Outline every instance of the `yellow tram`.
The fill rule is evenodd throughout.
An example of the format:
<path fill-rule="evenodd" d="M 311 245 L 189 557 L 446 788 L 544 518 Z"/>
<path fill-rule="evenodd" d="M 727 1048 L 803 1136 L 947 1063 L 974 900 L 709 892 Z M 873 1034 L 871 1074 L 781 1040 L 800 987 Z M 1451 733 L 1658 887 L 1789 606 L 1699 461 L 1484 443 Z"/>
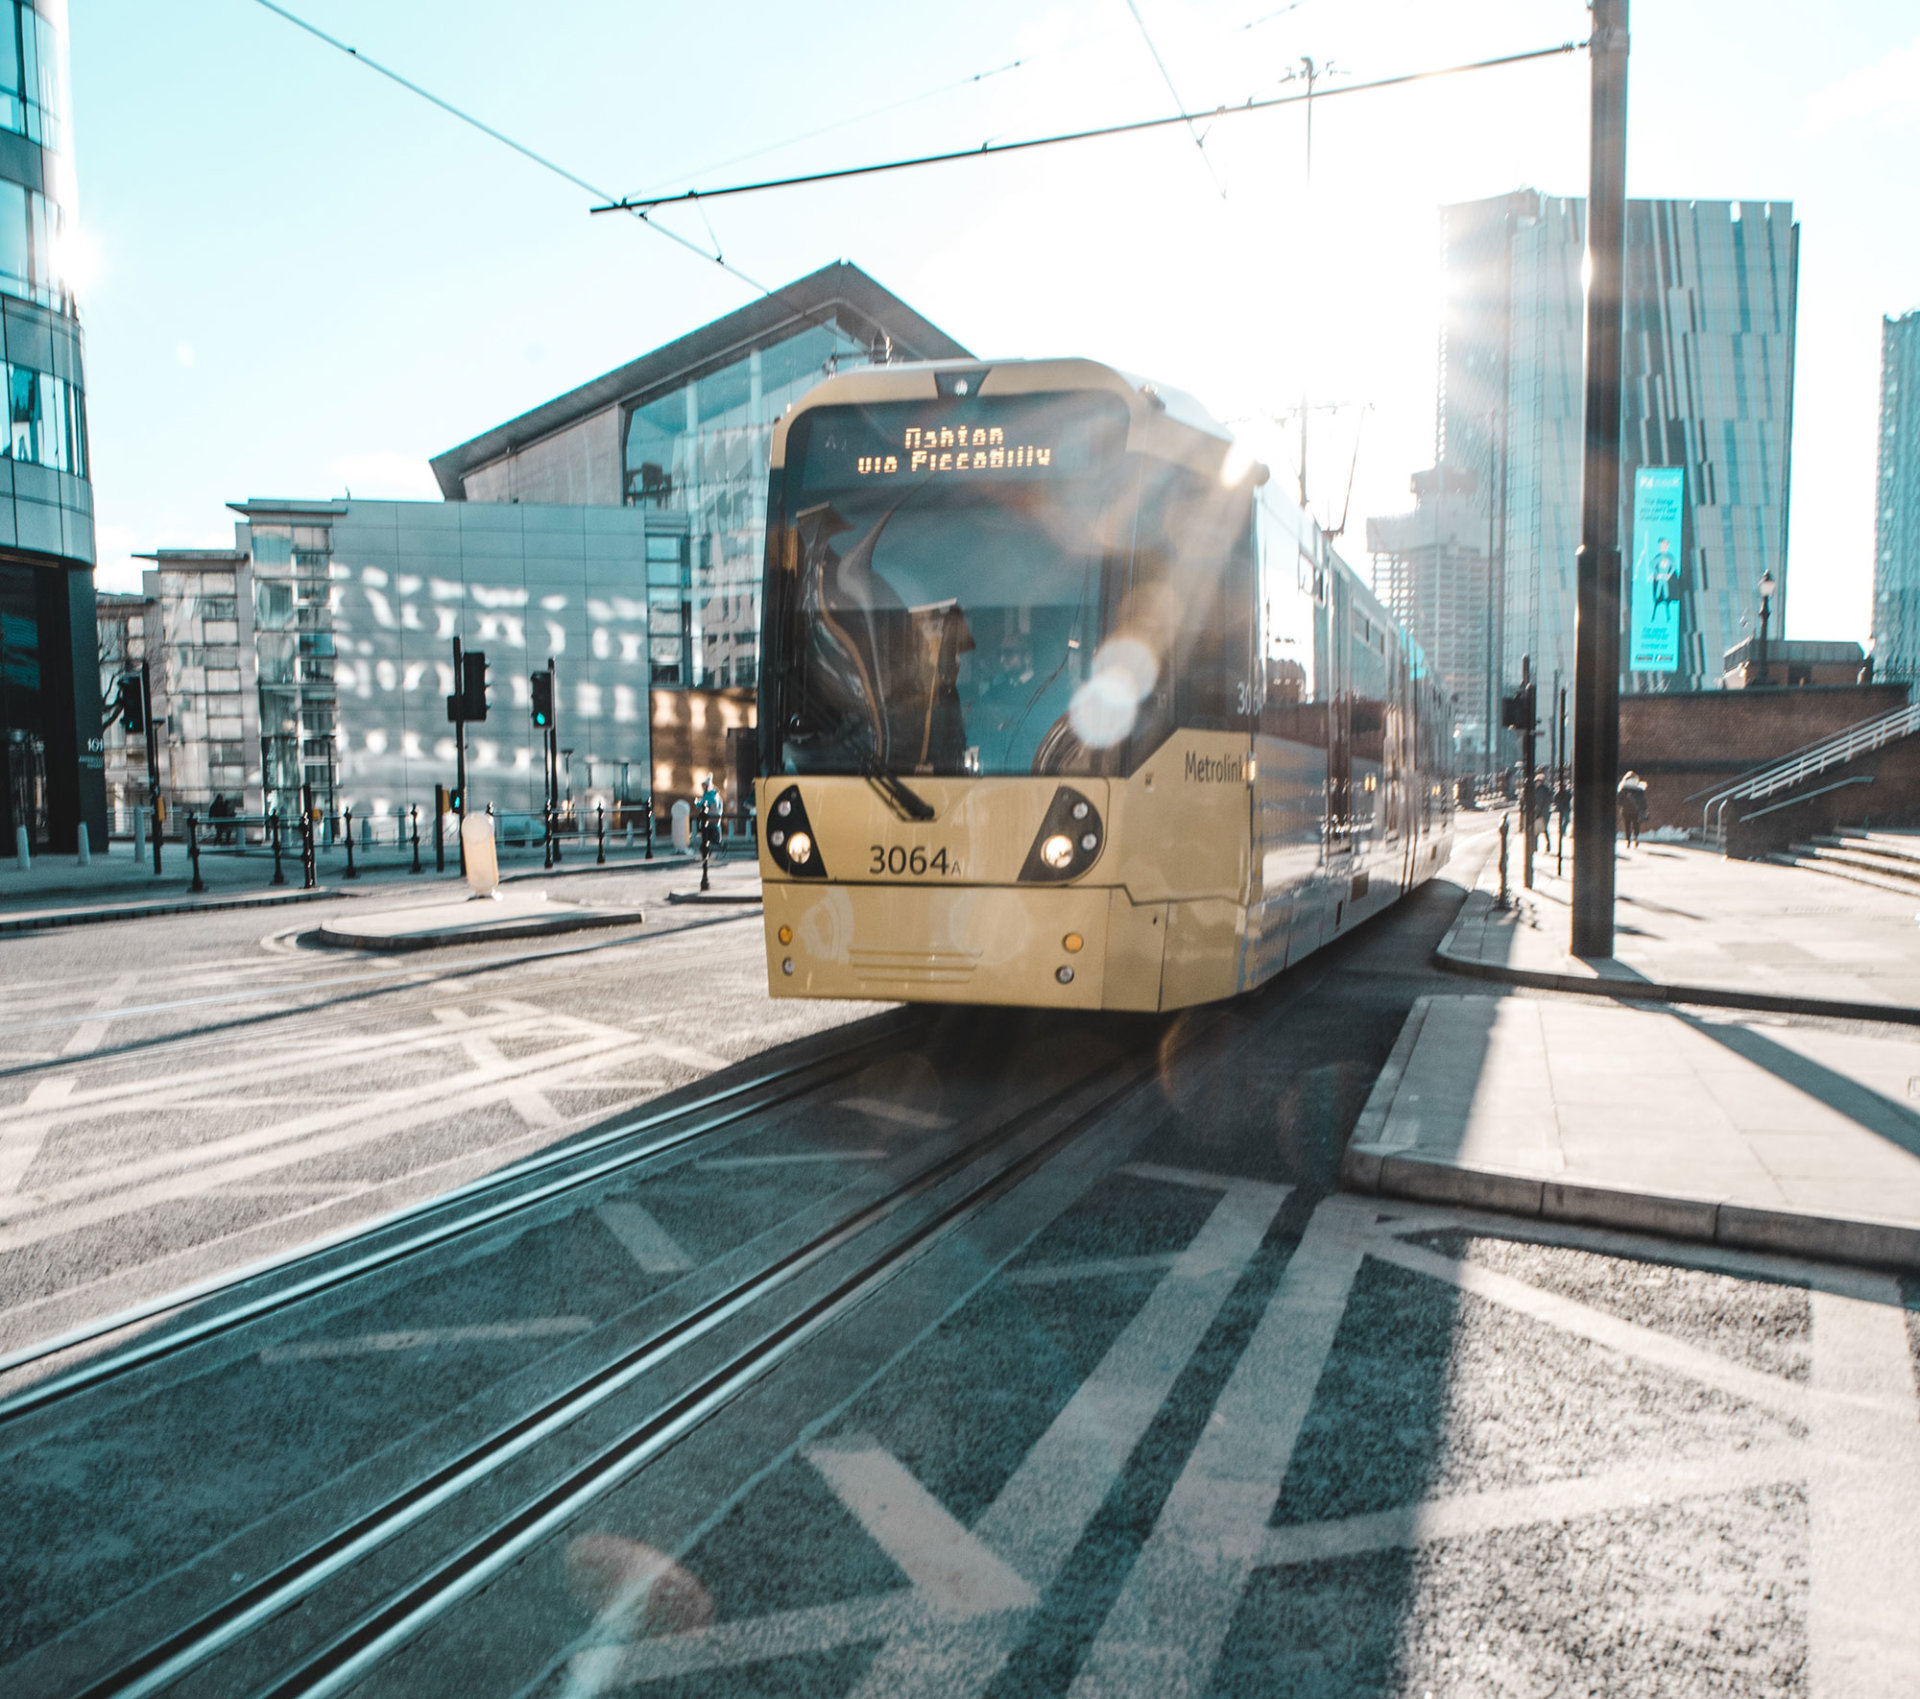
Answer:
<path fill-rule="evenodd" d="M 829 377 L 785 414 L 772 438 L 756 791 L 769 983 L 773 995 L 1142 1010 L 1198 1005 L 1251 988 L 1392 902 L 1443 864 L 1452 838 L 1446 707 L 1412 644 L 1303 513 L 1276 496 L 1259 464 L 1190 398 L 1084 359 L 881 366 Z"/>

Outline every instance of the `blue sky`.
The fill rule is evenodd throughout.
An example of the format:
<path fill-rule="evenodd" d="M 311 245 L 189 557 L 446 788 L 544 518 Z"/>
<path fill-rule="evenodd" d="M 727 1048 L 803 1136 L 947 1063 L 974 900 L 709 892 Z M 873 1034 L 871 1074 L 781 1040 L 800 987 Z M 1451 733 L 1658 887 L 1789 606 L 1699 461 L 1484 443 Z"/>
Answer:
<path fill-rule="evenodd" d="M 587 216 L 588 197 L 298 31 L 251 0 L 72 0 L 73 80 L 82 227 L 92 275 L 83 297 L 103 587 L 131 587 L 134 551 L 230 539 L 226 501 L 250 496 L 435 495 L 426 458 L 751 298 L 744 285 L 630 220 Z M 983 355 L 1088 353 L 1190 388 L 1226 418 L 1271 416 L 1301 394 L 1352 405 L 1330 419 L 1312 481 L 1337 507 L 1364 406 L 1351 522 L 1405 507 L 1407 475 L 1432 460 L 1437 205 L 1528 184 L 1557 194 L 1585 191 L 1586 62 L 1572 57 L 1318 107 L 1309 187 L 1297 112 L 1237 118 L 1211 132 L 1204 160 L 1180 131 L 717 204 L 673 224 L 771 285 L 837 258 L 852 259 Z M 634 4 L 631 0 L 298 0 L 291 8 L 601 185 L 628 191 L 795 170 L 1159 113 L 1170 97 L 1124 0 L 973 0 L 961 7 Z M 1865 636 L 1869 625 L 1880 316 L 1920 308 L 1920 18 L 1905 0 L 1850 0 L 1814 15 L 1783 0 L 1644 0 L 1635 8 L 1629 185 L 1633 195 L 1794 201 L 1803 232 L 1789 629 L 1796 636 Z M 1582 37 L 1581 0 L 1138 0 L 1162 57 L 1190 108 L 1274 93 L 1303 53 L 1356 80 Z"/>

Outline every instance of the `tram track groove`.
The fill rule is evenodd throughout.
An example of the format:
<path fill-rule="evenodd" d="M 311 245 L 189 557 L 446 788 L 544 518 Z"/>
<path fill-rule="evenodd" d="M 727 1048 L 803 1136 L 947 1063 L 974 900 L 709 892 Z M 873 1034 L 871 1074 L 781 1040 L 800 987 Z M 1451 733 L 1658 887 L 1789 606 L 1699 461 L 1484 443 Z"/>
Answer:
<path fill-rule="evenodd" d="M 1013 1113 L 711 1297 L 346 1524 L 84 1688 L 72 1699 L 145 1699 L 234 1648 L 257 1630 L 584 1417 L 644 1375 L 769 1299 L 917 1201 L 1037 1132 L 1035 1142 L 871 1255 L 795 1314 L 780 1320 L 545 1487 L 478 1537 L 466 1540 L 263 1691 L 276 1695 L 332 1691 L 461 1598 L 587 1502 L 623 1480 L 826 1327 L 921 1250 L 1019 1184 L 1156 1075 L 1160 1058 L 1150 1054 L 1081 1103 L 1103 1070 L 1095 1067 Z M 1064 1124 L 1044 1131 L 1064 1111 Z"/>
<path fill-rule="evenodd" d="M 531 1158 L 327 1239 L 159 1297 L 0 1356 L 0 1376 L 69 1351 L 164 1314 L 327 1257 L 412 1222 L 591 1156 L 595 1152 L 764 1088 L 774 1088 L 768 1095 L 611 1159 L 354 1260 L 195 1323 L 53 1377 L 0 1400 L 0 1426 L 291 1305 L 340 1286 L 658 1156 L 681 1149 L 698 1138 L 821 1089 L 848 1074 L 867 1051 L 899 1040 L 914 1023 L 911 1015 L 828 1055 L 781 1067 Z"/>

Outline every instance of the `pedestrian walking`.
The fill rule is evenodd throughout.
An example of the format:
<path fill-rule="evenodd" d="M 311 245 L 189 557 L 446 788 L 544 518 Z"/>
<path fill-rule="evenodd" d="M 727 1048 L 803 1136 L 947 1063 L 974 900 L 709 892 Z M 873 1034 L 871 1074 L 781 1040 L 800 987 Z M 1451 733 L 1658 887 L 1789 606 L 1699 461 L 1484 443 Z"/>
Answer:
<path fill-rule="evenodd" d="M 1628 847 L 1636 847 L 1640 839 L 1641 829 L 1648 813 L 1646 782 L 1630 768 L 1622 777 L 1617 788 L 1617 798 L 1621 829 Z"/>
<path fill-rule="evenodd" d="M 1558 842 L 1563 845 L 1569 829 L 1572 809 L 1572 792 L 1570 783 L 1563 775 L 1554 792 L 1554 809 L 1558 819 Z"/>

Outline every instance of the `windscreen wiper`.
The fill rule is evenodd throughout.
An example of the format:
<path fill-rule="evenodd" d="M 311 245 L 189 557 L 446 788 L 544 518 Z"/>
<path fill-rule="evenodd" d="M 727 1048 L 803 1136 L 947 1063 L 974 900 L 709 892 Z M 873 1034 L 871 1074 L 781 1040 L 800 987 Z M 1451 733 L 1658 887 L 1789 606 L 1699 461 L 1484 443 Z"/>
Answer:
<path fill-rule="evenodd" d="M 887 802 L 889 806 L 900 818 L 923 822 L 936 818 L 936 810 L 897 776 L 886 771 L 875 761 L 869 761 L 865 775 L 869 783 Z"/>

